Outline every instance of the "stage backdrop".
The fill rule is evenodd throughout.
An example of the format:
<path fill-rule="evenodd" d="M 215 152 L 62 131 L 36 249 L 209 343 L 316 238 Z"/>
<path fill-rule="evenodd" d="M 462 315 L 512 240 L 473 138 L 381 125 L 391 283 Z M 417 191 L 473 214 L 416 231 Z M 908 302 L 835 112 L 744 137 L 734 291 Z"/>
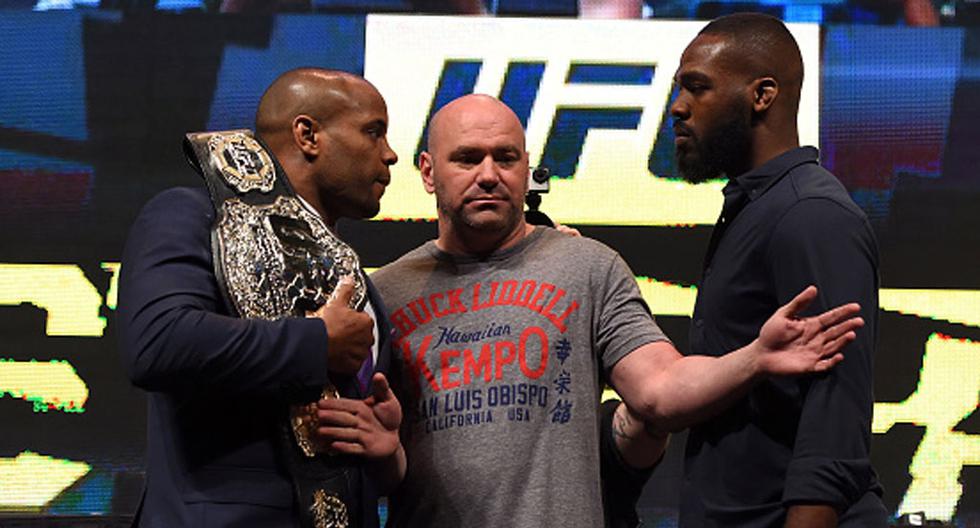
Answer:
<path fill-rule="evenodd" d="M 0 442 L 0 512 L 129 514 L 141 492 L 146 399 L 128 384 L 118 358 L 114 318 L 119 260 L 127 230 L 143 202 L 166 187 L 201 184 L 183 160 L 179 144 L 186 131 L 248 127 L 260 93 L 280 72 L 310 64 L 362 73 L 377 85 L 390 104 L 391 141 L 400 158 L 377 221 L 342 223 L 341 230 L 372 268 L 383 265 L 435 234 L 434 201 L 422 191 L 413 159 L 423 144 L 424 124 L 435 108 L 456 96 L 473 91 L 497 95 L 513 107 L 527 128 L 532 163 L 551 167 L 554 177 L 541 209 L 623 253 L 660 324 L 683 350 L 702 258 L 721 201 L 719 180 L 692 187 L 676 178 L 668 106 L 680 53 L 702 24 L 694 22 L 301 15 L 263 17 L 78 11 L 39 13 L 6 11 L 0 19 Z M 805 56 L 807 72 L 800 121 L 803 142 L 820 145 L 824 164 L 835 172 L 870 218 L 881 242 L 880 343 L 876 358 L 873 462 L 886 487 L 885 503 L 893 513 L 924 511 L 932 518 L 971 524 L 980 519 L 980 419 L 976 413 L 980 386 L 980 175 L 980 77 L 980 31 L 960 28 L 915 29 L 875 27 L 791 25 Z M 682 438 L 677 438 L 644 494 L 640 508 L 651 525 L 670 525 L 676 514 Z"/>

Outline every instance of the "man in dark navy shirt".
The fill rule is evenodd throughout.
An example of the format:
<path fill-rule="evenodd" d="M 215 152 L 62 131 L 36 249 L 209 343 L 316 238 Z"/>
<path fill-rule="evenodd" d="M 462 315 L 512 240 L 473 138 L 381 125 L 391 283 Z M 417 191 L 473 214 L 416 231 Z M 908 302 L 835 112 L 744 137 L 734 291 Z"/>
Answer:
<path fill-rule="evenodd" d="M 724 206 L 709 245 L 691 329 L 691 355 L 713 355 L 742 346 L 755 338 L 769 314 L 811 283 L 820 291 L 810 310 L 820 310 L 846 302 L 859 301 L 866 327 L 857 331 L 857 339 L 843 349 L 845 360 L 833 370 L 806 377 L 763 380 L 718 416 L 691 429 L 687 445 L 680 522 L 685 527 L 764 527 L 885 526 L 887 514 L 880 499 L 881 490 L 869 459 L 872 408 L 872 355 L 876 343 L 878 260 L 875 238 L 866 218 L 837 179 L 819 165 L 817 149 L 799 146 L 796 120 L 804 68 L 798 46 L 782 22 L 769 16 L 745 13 L 720 18 L 707 25 L 684 52 L 675 78 L 679 91 L 672 107 L 678 164 L 685 179 L 694 182 L 727 176 Z"/>

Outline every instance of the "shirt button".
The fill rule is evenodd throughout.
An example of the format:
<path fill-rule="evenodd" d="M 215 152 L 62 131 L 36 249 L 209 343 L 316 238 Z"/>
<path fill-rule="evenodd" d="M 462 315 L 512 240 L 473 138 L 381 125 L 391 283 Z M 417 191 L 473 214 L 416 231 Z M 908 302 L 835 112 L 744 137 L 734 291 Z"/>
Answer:
<path fill-rule="evenodd" d="M 698 328 L 703 328 L 704 324 L 704 320 L 701 318 L 699 318 L 695 320 L 695 326 Z"/>

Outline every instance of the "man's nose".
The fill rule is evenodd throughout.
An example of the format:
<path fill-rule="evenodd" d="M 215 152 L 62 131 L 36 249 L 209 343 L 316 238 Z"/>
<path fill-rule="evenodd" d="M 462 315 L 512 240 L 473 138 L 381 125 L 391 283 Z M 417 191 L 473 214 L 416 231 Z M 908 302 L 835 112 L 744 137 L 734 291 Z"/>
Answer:
<path fill-rule="evenodd" d="M 495 186 L 500 182 L 500 177 L 497 166 L 492 157 L 487 156 L 477 168 L 476 182 L 480 187 L 487 189 Z"/>
<path fill-rule="evenodd" d="M 386 138 L 384 141 L 382 156 L 382 160 L 384 164 L 389 166 L 393 165 L 397 163 L 398 159 L 397 153 L 391 148 Z"/>
<path fill-rule="evenodd" d="M 681 120 L 687 119 L 690 115 L 690 110 L 686 100 L 680 93 L 673 100 L 669 108 L 670 113 L 673 118 Z"/>

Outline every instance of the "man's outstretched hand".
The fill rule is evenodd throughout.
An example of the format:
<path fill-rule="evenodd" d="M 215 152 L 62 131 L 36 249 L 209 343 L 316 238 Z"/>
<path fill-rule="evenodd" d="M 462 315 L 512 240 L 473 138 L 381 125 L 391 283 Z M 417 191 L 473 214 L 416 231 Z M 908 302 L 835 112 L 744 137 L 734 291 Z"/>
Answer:
<path fill-rule="evenodd" d="M 754 344 L 760 347 L 761 371 L 770 375 L 792 375 L 826 371 L 844 359 L 841 348 L 856 338 L 856 330 L 865 323 L 857 314 L 861 307 L 856 303 L 849 303 L 810 317 L 797 317 L 817 296 L 817 287 L 809 286 L 788 303 L 777 310 L 764 324 Z"/>
<path fill-rule="evenodd" d="M 317 415 L 319 425 L 316 432 L 320 445 L 341 453 L 364 456 L 369 459 L 382 459 L 395 454 L 399 447 L 399 428 L 402 418 L 402 410 L 384 375 L 376 372 L 372 379 L 372 394 L 363 400 L 340 398 L 321 399 L 317 403 Z"/>

